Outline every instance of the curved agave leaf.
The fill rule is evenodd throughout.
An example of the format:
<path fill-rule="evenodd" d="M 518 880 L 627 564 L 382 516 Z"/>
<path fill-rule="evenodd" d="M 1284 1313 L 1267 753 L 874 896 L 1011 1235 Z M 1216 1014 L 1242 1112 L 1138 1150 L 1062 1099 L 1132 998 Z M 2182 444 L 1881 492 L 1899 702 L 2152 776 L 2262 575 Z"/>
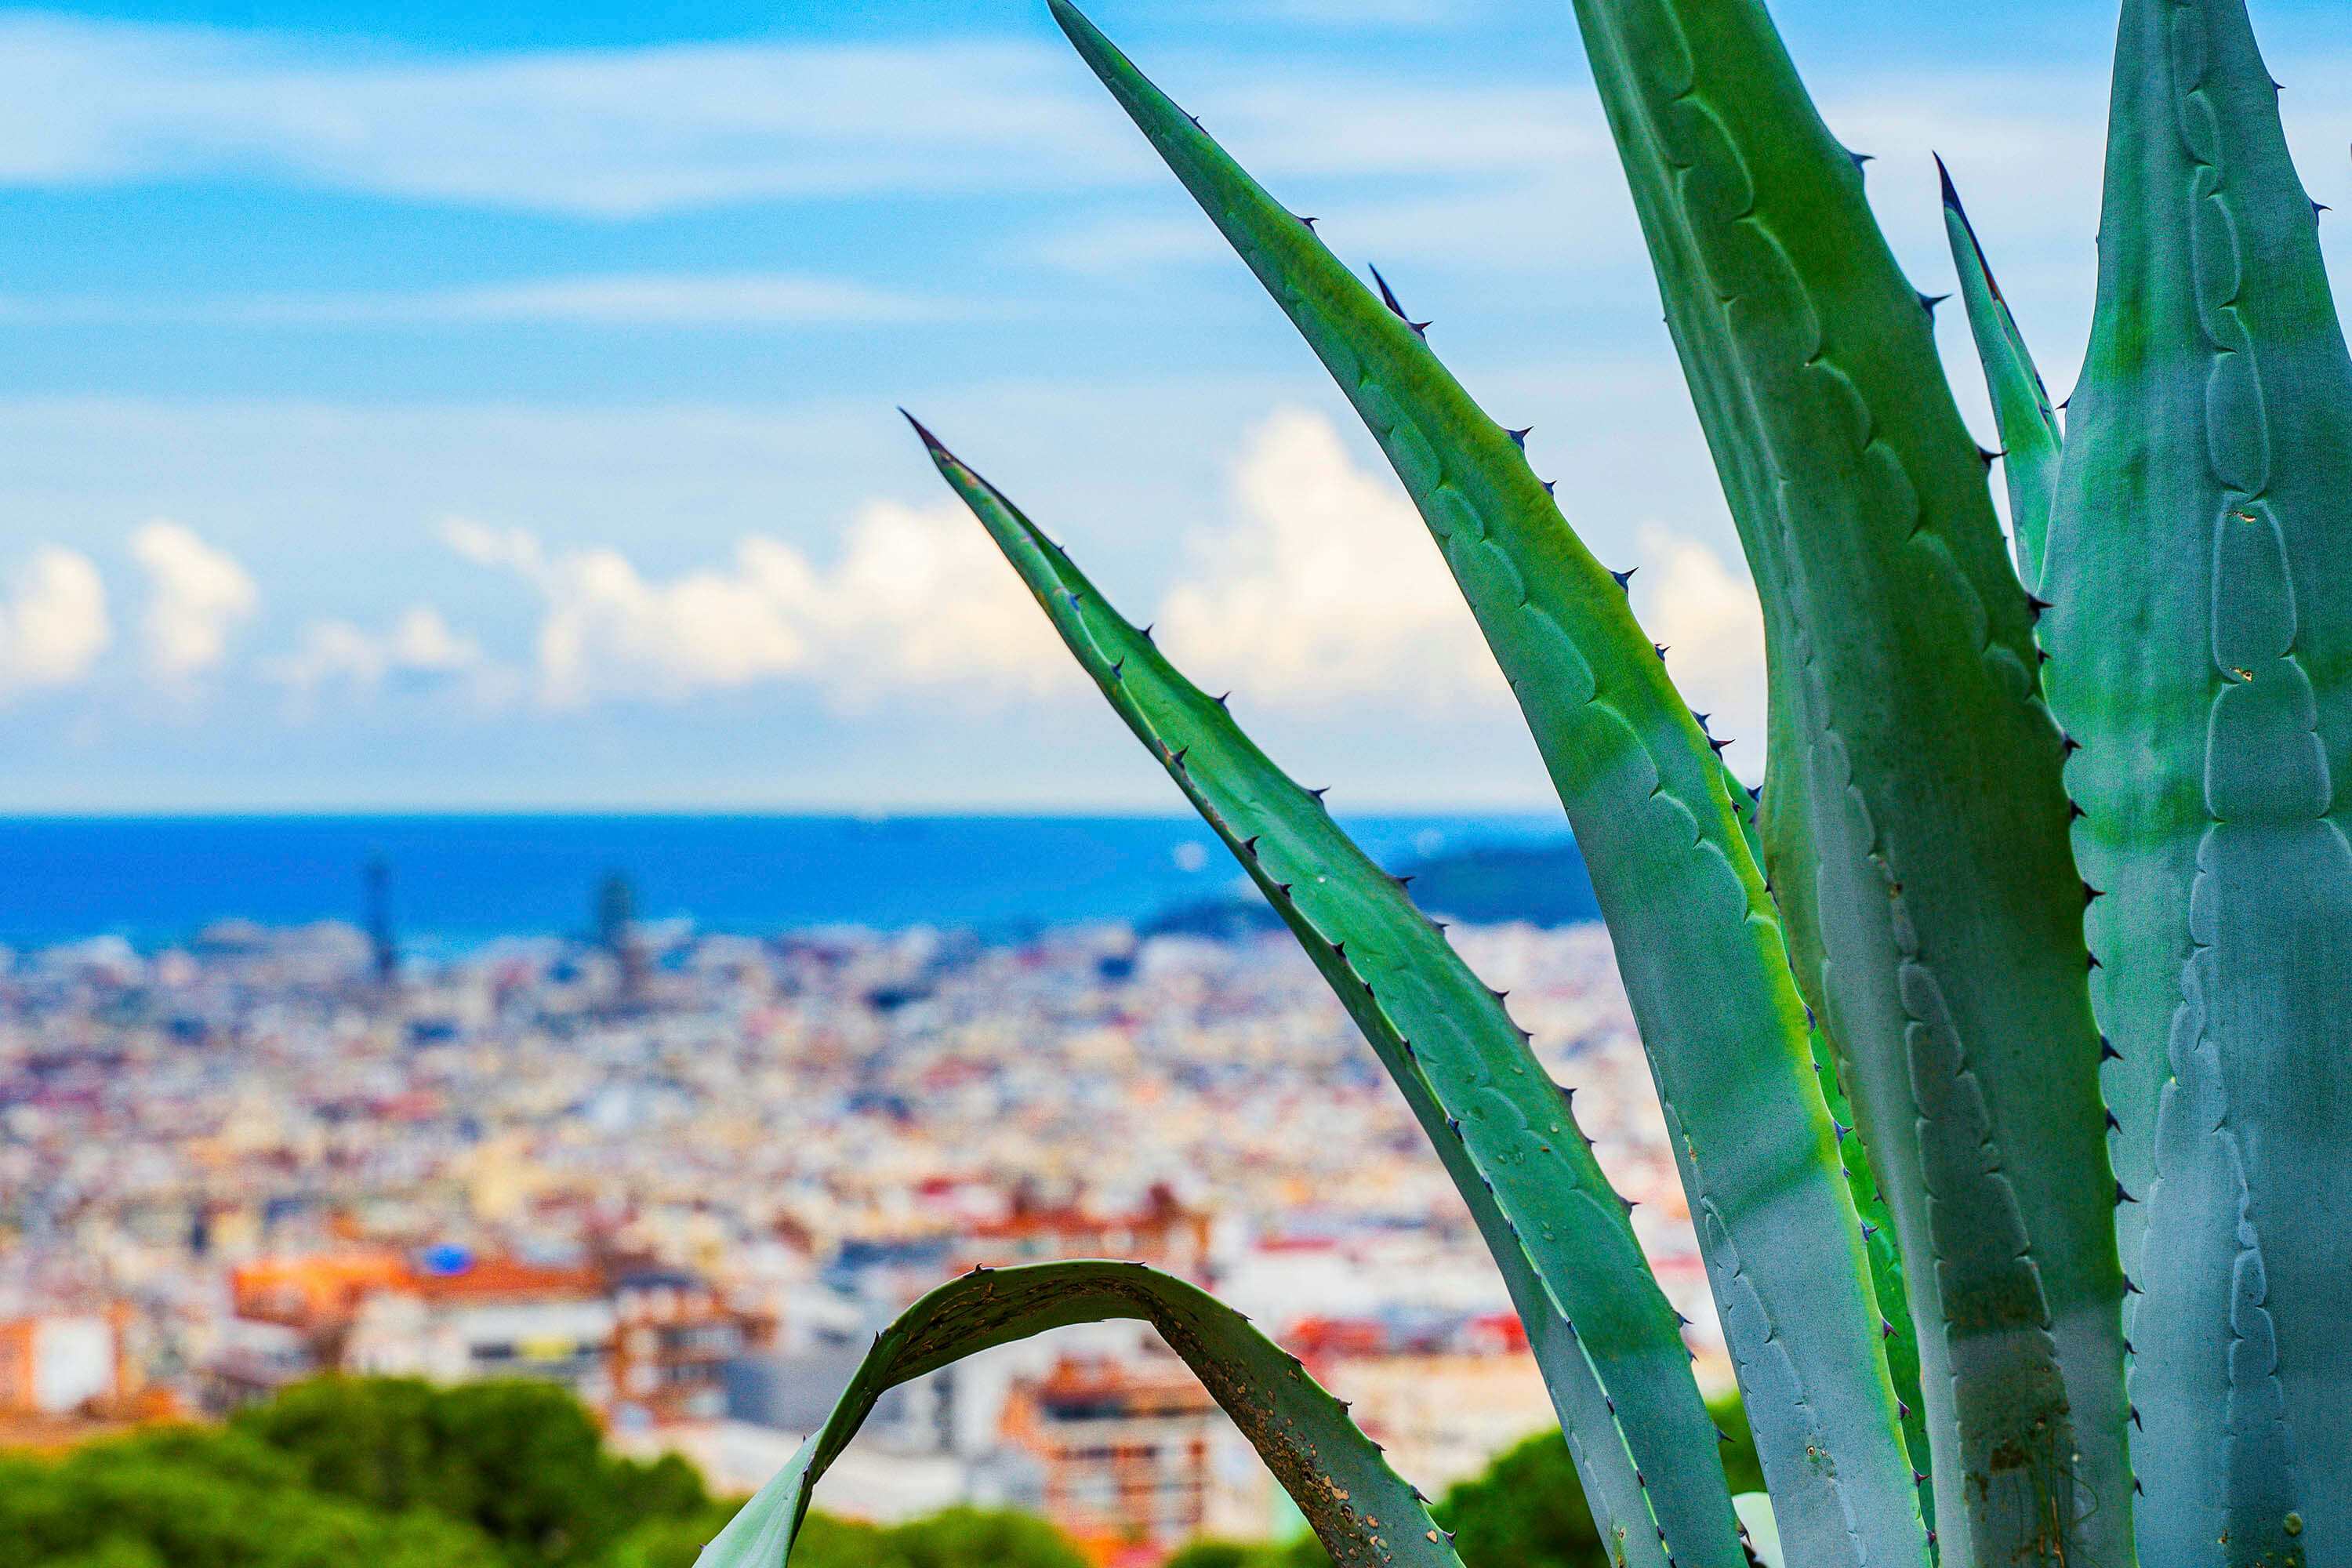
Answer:
<path fill-rule="evenodd" d="M 2003 444 L 2002 463 L 2011 508 L 2012 540 L 2020 578 L 2030 591 L 2037 586 L 2063 445 L 2058 419 L 2007 301 L 1998 287 L 1946 166 L 1939 158 L 1937 164 L 1948 235 L 1969 321 Z"/>
<path fill-rule="evenodd" d="M 1189 1365 L 1254 1446 L 1303 1512 L 1336 1563 L 1357 1568 L 1461 1568 L 1459 1560 L 1414 1489 L 1394 1474 L 1335 1400 L 1307 1375 L 1296 1359 L 1252 1329 L 1241 1315 L 1188 1283 L 1134 1263 L 1077 1260 L 976 1271 L 940 1287 L 914 1303 L 877 1340 L 826 1422 L 699 1554 L 697 1568 L 784 1568 L 815 1485 L 888 1388 L 983 1350 L 1066 1325 L 1122 1318 L 1147 1321 Z"/>
<path fill-rule="evenodd" d="M 2168 1502 L 2142 1518 L 2140 1558 L 2152 1568 L 2215 1562 L 2328 1563 L 2352 1553 L 2352 1343 L 2343 1331 L 2352 1263 L 2341 1198 L 2352 1177 L 2352 370 L 2317 245 L 2315 215 L 2289 160 L 2272 84 L 2240 0 L 2127 0 L 2118 37 L 2095 331 L 2072 411 L 2044 575 L 2051 700 L 2082 746 L 2068 766 L 2083 875 L 2103 892 L 2088 912 L 2095 1002 L 2116 1054 L 2105 1073 L 2118 1177 L 2139 1200 L 2117 1215 L 2126 1266 L 2134 1279 L 2132 1397 L 2145 1425 L 2133 1457 L 2148 1493 Z"/>
<path fill-rule="evenodd" d="M 1217 700 L 1199 691 L 1105 600 L 1055 544 L 917 424 L 936 465 L 991 534 L 1110 704 L 1161 763 L 1285 919 L 1390 1072 L 1467 1203 L 1537 1342 L 1559 1415 L 1619 1562 L 1742 1563 L 1726 1480 L 1675 1311 L 1651 1276 L 1620 1198 L 1596 1163 L 1567 1103 L 1501 1005 L 1387 874 L 1360 852 L 1313 796 L 1265 759 Z"/>
<path fill-rule="evenodd" d="M 1053 11 L 1084 57 L 1293 321 L 1370 426 L 1440 544 L 1523 709 L 1571 821 L 1608 922 L 1668 1122 L 1790 1553 L 1817 1563 L 1924 1562 L 1925 1538 L 1884 1356 L 1867 1263 L 1808 1050 L 1803 1007 L 1791 981 L 1777 914 L 1744 840 L 1745 792 L 1731 784 L 1633 617 L 1621 584 L 1585 551 L 1508 433 L 1484 414 L 1429 353 L 1416 326 L 1369 291 L 1064 0 Z"/>
<path fill-rule="evenodd" d="M 1577 0 L 1577 15 L 1648 240 L 1674 335 L 1766 609 L 1773 709 L 1764 841 L 1801 983 L 1820 1010 L 1898 1226 L 1920 1346 L 1944 1554 L 2001 1568 L 2032 1561 L 2125 1562 L 2131 1550 L 2116 1266 L 2077 880 L 2069 856 L 2059 736 L 2039 698 L 2027 602 L 2006 559 L 1978 453 L 1942 381 L 1925 302 L 1903 278 L 1871 217 L 1856 163 L 1820 122 L 1759 0 Z"/>

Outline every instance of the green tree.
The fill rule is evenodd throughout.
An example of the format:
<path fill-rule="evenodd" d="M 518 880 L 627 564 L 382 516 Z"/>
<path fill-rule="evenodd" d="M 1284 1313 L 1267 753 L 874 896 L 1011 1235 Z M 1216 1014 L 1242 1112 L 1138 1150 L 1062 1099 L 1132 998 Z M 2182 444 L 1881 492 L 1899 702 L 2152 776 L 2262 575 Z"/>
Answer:
<path fill-rule="evenodd" d="M 1555 1428 L 1529 1437 L 1500 1455 L 1478 1476 L 1455 1483 L 1431 1511 L 1441 1527 L 1455 1533 L 1454 1547 L 1466 1568 L 1605 1568 L 1610 1562 L 1561 1433 Z M 1207 1540 L 1193 1542 L 1171 1558 L 1163 1568 L 1328 1568 L 1329 1558 L 1313 1536 L 1274 1546 Z M 1765 1490 L 1746 1414 L 1735 1394 L 1708 1406 L 1726 1439 L 1720 1450 L 1733 1493 Z"/>
<path fill-rule="evenodd" d="M 1087 1568 L 1087 1560 L 1060 1531 L 1042 1519 L 1020 1512 L 955 1508 L 898 1527 L 889 1532 L 890 1542 L 911 1568 Z"/>
<path fill-rule="evenodd" d="M 1468 1568 L 1601 1568 L 1611 1558 L 1600 1536 L 1561 1433 L 1556 1428 L 1530 1437 L 1498 1457 L 1481 1476 L 1454 1484 L 1433 1511 L 1442 1527 L 1455 1532 L 1455 1549 Z M 1720 1449 L 1732 1492 L 1763 1491 L 1760 1468 L 1744 1410 L 1736 1395 L 1711 1404 L 1708 1411 L 1727 1438 Z"/>
<path fill-rule="evenodd" d="M 842 1520 L 812 1512 L 793 1547 L 793 1568 L 911 1568 L 890 1531 L 866 1522 Z M 805 1566 L 801 1563 L 803 1551 L 808 1554 Z"/>
<path fill-rule="evenodd" d="M 310 1489 L 289 1458 L 240 1433 L 172 1429 L 88 1445 L 57 1460 L 0 1458 L 0 1568 L 146 1568 L 153 1562 L 177 1568 L 342 1568 L 359 1562 L 379 1568 L 505 1568 L 497 1545 L 472 1526 L 421 1510 L 382 1511 Z"/>
<path fill-rule="evenodd" d="M 674 1456 L 646 1464 L 606 1454 L 592 1418 L 569 1394 L 547 1384 L 504 1381 L 442 1389 L 411 1379 L 324 1378 L 294 1387 L 216 1430 L 174 1426 L 86 1445 L 55 1459 L 0 1452 L 0 1568 L 689 1568 L 740 1503 L 711 1500 L 693 1467 Z M 961 1508 L 890 1528 L 811 1514 L 793 1552 L 793 1568 L 1086 1568 L 1085 1557 L 1052 1525 L 1028 1515 Z"/>
<path fill-rule="evenodd" d="M 1607 1556 L 1561 1435 L 1555 1429 L 1529 1438 L 1499 1456 L 1482 1475 L 1455 1484 L 1433 1511 L 1442 1527 L 1455 1532 L 1455 1548 L 1468 1568 L 1597 1568 Z"/>
<path fill-rule="evenodd" d="M 792 1568 L 1086 1568 L 1086 1559 L 1061 1532 L 1041 1519 L 1023 1513 L 956 1508 L 890 1528 L 811 1512 L 793 1547 Z M 732 1505 L 711 1505 L 697 1515 L 660 1521 L 635 1529 L 618 1543 L 601 1568 L 690 1568 L 702 1545 L 732 1516 Z"/>
<path fill-rule="evenodd" d="M 691 1467 L 672 1456 L 647 1465 L 607 1455 L 593 1419 L 573 1396 L 555 1384 L 505 1379 L 443 1389 L 410 1379 L 330 1378 L 308 1382 L 236 1418 L 235 1428 L 289 1458 L 308 1487 L 391 1512 L 416 1507 L 472 1524 L 500 1543 L 510 1562 L 530 1568 L 563 1568 L 598 1563 L 636 1525 L 696 1517 L 709 1505 L 706 1490 Z"/>
<path fill-rule="evenodd" d="M 1178 1552 L 1162 1568 L 1328 1568 L 1329 1557 L 1310 1534 L 1286 1543 L 1244 1543 L 1213 1540 L 1196 1541 Z"/>
<path fill-rule="evenodd" d="M 613 1546 L 601 1568 L 691 1568 L 704 1545 L 726 1525 L 738 1505 L 714 1502 L 693 1513 L 650 1519 L 634 1527 Z M 900 1568 L 894 1560 L 882 1560 L 876 1568 Z M 793 1568 L 805 1568 L 796 1549 Z"/>

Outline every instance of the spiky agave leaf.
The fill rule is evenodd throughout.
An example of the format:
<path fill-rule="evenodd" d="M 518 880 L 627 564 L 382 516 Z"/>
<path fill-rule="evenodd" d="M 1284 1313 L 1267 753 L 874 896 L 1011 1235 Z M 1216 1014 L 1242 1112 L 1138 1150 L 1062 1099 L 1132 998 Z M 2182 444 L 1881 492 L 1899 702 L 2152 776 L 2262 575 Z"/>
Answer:
<path fill-rule="evenodd" d="M 1939 157 L 1937 163 L 1947 232 L 1969 323 L 2000 430 L 2004 477 L 2010 502 L 2012 540 L 2020 579 L 2030 592 L 2037 586 L 2063 439 L 2055 412 L 2005 297 L 2000 291 L 1946 166 Z"/>
<path fill-rule="evenodd" d="M 2139 1200 L 2118 1215 L 2127 1269 L 2146 1293 L 2133 1300 L 2135 1463 L 2152 1500 L 2140 1528 L 2141 1562 L 2156 1568 L 2219 1560 L 2235 1563 L 2333 1563 L 2352 1552 L 2351 1243 L 2343 1198 L 2352 1181 L 2352 370 L 2317 244 L 2315 214 L 2290 163 L 2272 83 L 2240 0 L 2126 0 L 2118 37 L 2094 334 L 2072 409 L 2042 586 L 2052 701 L 2080 745 L 2066 779 L 2083 811 L 2074 843 L 2090 887 L 2095 1002 L 2116 1055 L 2105 1071 L 2119 1177 Z"/>
<path fill-rule="evenodd" d="M 1676 344 L 1765 607 L 1772 707 L 1764 842 L 1801 982 L 1822 1013 L 1901 1233 L 1936 1454 L 1937 1522 L 1946 1555 L 2000 1568 L 2033 1561 L 2125 1562 L 2131 1551 L 2116 1266 L 2080 913 L 2059 770 L 2062 740 L 2040 701 L 2027 601 L 2005 557 L 1979 453 L 1957 414 L 1936 356 L 1927 302 L 1902 276 L 1870 216 L 1857 163 L 1820 122 L 1759 0 L 1577 0 L 1579 20 L 1646 236 Z"/>
<path fill-rule="evenodd" d="M 1336 1400 L 1311 1379 L 1295 1358 L 1253 1330 L 1239 1313 L 1181 1279 L 1134 1263 L 1087 1260 L 976 1270 L 935 1289 L 916 1302 L 878 1337 L 825 1423 L 699 1553 L 697 1568 L 785 1568 L 814 1487 L 888 1388 L 989 1348 L 1064 1326 L 1117 1319 L 1144 1320 L 1184 1360 L 1253 1445 L 1303 1512 L 1336 1563 L 1354 1568 L 1462 1568 L 1415 1489 L 1395 1475 Z"/>
<path fill-rule="evenodd" d="M 1291 928 L 1396 1082 L 1478 1223 L 1527 1325 L 1615 1562 L 1740 1565 L 1743 1562 L 1723 1470 L 1674 1310 L 1647 1268 L 1621 1198 L 1607 1183 L 1566 1102 L 1501 1005 L 1387 874 L 1362 854 L 1319 803 L 1258 752 L 1219 700 L 1194 688 L 1014 506 L 917 426 L 938 468 L 990 533 L 1114 709 L 1168 771 Z"/>
<path fill-rule="evenodd" d="M 1507 430 L 1482 412 L 1428 351 L 1420 328 L 1363 286 L 1066 3 L 1054 0 L 1055 15 L 1091 66 L 1285 310 L 1370 426 L 1434 535 L 1517 695 L 1569 814 L 1607 921 L 1663 1102 L 1783 1535 L 1792 1557 L 1811 1563 L 1925 1561 L 1925 1534 L 1880 1342 L 1881 1319 L 1772 903 L 1745 841 L 1740 815 L 1748 805 L 1635 623 L 1620 584 L 1588 554 Z"/>

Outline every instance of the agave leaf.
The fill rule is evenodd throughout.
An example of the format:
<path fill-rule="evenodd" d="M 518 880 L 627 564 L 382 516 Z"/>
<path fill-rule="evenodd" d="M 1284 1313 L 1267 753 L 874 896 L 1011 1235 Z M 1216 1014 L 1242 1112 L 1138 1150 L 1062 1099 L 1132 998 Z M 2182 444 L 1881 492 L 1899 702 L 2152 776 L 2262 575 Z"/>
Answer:
<path fill-rule="evenodd" d="M 879 1335 L 826 1422 L 700 1552 L 697 1568 L 784 1568 L 814 1487 L 888 1388 L 988 1348 L 1072 1324 L 1130 1318 L 1150 1322 L 1234 1419 L 1304 1513 L 1336 1563 L 1373 1568 L 1460 1568 L 1459 1560 L 1413 1489 L 1394 1474 L 1336 1400 L 1309 1377 L 1296 1359 L 1248 1326 L 1242 1315 L 1181 1279 L 1136 1264 L 1088 1260 L 977 1270 L 929 1292 Z"/>
<path fill-rule="evenodd" d="M 2094 1000 L 2116 1055 L 2105 1070 L 2118 1177 L 2140 1202 L 2118 1212 L 2126 1265 L 2145 1293 L 2133 1301 L 2131 1395 L 2145 1426 L 2133 1457 L 2147 1492 L 2168 1504 L 2142 1517 L 2140 1558 L 2153 1568 L 2220 1559 L 2231 1563 L 2336 1562 L 2352 1552 L 2352 1341 L 2343 1331 L 2352 1284 L 2352 1233 L 2341 1221 L 2352 1155 L 2352 371 L 2317 244 L 2315 214 L 2290 163 L 2271 81 L 2240 0 L 2126 0 L 2118 37 L 2095 329 L 2071 417 L 2044 571 L 2051 700 L 2081 745 L 2066 775 L 2082 812 L 2075 845 L 2089 886 Z"/>
<path fill-rule="evenodd" d="M 1632 616 L 1621 584 L 1586 552 L 1508 432 L 1484 414 L 1426 349 L 1419 327 L 1362 285 L 1064 0 L 1053 10 L 1081 53 L 1290 317 L 1372 430 L 1443 550 L 1527 716 L 1590 868 L 1662 1100 L 1782 1533 L 1792 1556 L 1817 1563 L 1924 1561 L 1925 1537 L 1884 1358 L 1868 1266 L 1808 1051 L 1804 1021 L 1773 906 L 1744 839 L 1745 793 L 1730 782 Z M 1836 1453 L 1833 1469 L 1806 1457 Z"/>
<path fill-rule="evenodd" d="M 2077 882 L 2068 853 L 2059 736 L 2040 701 L 2027 602 L 2006 559 L 1978 452 L 1941 378 L 1925 301 L 1902 276 L 1870 216 L 1856 163 L 1822 126 L 1759 0 L 1577 0 L 1579 19 L 1657 270 L 1670 324 L 1765 606 L 1773 706 L 1764 841 L 1803 985 L 1821 1011 L 1899 1230 L 1922 1356 L 1944 1555 L 2008 1568 L 2025 1561 L 2124 1562 L 2130 1551 L 2116 1260 Z"/>
<path fill-rule="evenodd" d="M 1948 237 L 2004 449 L 2002 455 L 2019 577 L 2030 591 L 2037 585 L 2063 442 L 2056 415 L 2012 314 L 1994 278 L 1946 167 L 1937 160 Z"/>
<path fill-rule="evenodd" d="M 1808 1028 L 1809 1052 L 1832 1126 L 1838 1131 L 1840 1162 L 1849 1186 L 1866 1249 L 1875 1300 L 1884 1320 L 1885 1352 L 1907 1453 L 1916 1470 L 1925 1473 L 1933 1460 L 1920 1385 L 1919 1342 L 1909 1310 L 1903 1261 L 1891 1215 L 1872 1173 L 1865 1136 L 1859 1130 L 1851 1102 L 1838 1080 L 1834 1054 L 1823 1031 L 1815 1023 Z M 1759 835 L 1752 817 L 1743 822 L 1751 855 L 1760 864 L 1764 856 Z M 1923 1490 L 1920 1500 L 1923 1521 L 1931 1532 L 1935 1522 L 1933 1493 Z"/>
<path fill-rule="evenodd" d="M 1858 1236 L 1818 1089 L 1775 915 L 1743 837 L 1741 793 L 1709 755 L 1713 744 L 1652 656 L 1614 580 L 1584 551 L 1512 441 L 1437 364 L 1382 284 L 1381 305 L 1067 5 L 1055 5 L 1066 32 L 1291 316 L 1370 424 L 1440 542 L 1528 717 L 1591 868 L 1657 1080 L 1749 1411 L 1759 1428 L 1783 1532 L 1799 1553 L 1920 1555 L 1925 1552 Z M 1835 1472 L 1802 1460 L 1823 1450 L 1841 1455 Z"/>
<path fill-rule="evenodd" d="M 1388 875 L 1360 852 L 1319 804 L 1258 752 L 1223 706 L 1186 680 L 1006 499 L 923 432 L 934 463 L 982 521 L 1115 710 L 1169 772 L 1283 917 L 1390 1071 L 1479 1224 L 1533 1338 L 1589 1491 L 1612 1534 L 1613 1562 L 1742 1563 L 1727 1487 L 1675 1312 L 1649 1271 L 1620 1198 L 1598 1167 L 1568 1105 L 1502 1006 Z"/>

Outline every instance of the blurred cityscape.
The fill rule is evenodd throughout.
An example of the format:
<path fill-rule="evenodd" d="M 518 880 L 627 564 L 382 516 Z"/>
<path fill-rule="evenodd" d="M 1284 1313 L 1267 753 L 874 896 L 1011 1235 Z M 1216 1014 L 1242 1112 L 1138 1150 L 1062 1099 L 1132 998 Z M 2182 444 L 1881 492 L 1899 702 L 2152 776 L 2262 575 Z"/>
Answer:
<path fill-rule="evenodd" d="M 0 1445 L 60 1445 L 131 1422 L 217 1415 L 320 1372 L 551 1378 L 577 1390 L 624 1451 L 685 1453 L 721 1491 L 755 1489 L 822 1420 L 877 1330 L 922 1291 L 976 1265 L 1097 1256 L 1141 1259 L 1204 1283 L 1297 1352 L 1431 1496 L 1552 1418 L 1502 1285 L 1402 1101 L 1288 936 L 1248 920 L 1067 926 L 1011 942 L 935 930 L 823 929 L 758 940 L 636 922 L 621 878 L 594 889 L 583 936 L 504 941 L 443 963 L 400 959 L 373 872 L 370 925 L 223 925 L 152 954 L 110 937 L 0 957 Z M 894 1391 L 817 1494 L 832 1512 L 891 1521 L 961 1500 L 1042 1510 L 1106 1563 L 1150 1564 L 1192 1536 L 1280 1537 L 1297 1521 L 1244 1440 L 1148 1328 L 1108 1323 L 998 1349 Z M 1451 937 L 1529 1031 L 1622 1191 L 1712 1384 L 1728 1383 L 1673 1163 L 1602 928 L 1456 925 Z"/>

